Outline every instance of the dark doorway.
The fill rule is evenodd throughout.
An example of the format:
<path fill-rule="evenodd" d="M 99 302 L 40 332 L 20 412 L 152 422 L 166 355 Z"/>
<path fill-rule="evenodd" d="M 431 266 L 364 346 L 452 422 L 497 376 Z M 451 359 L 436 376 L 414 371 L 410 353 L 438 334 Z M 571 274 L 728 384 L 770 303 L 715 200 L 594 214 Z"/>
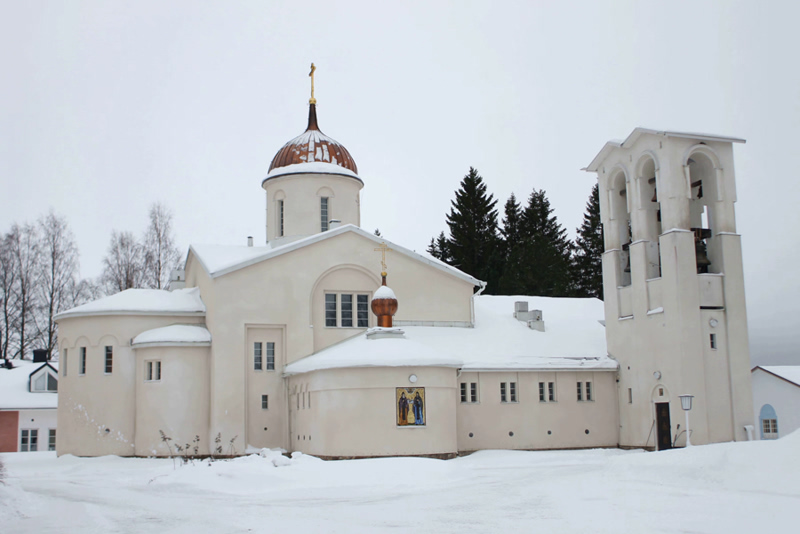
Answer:
<path fill-rule="evenodd" d="M 670 414 L 669 407 L 669 403 L 656 403 L 656 419 L 657 441 L 657 450 L 666 450 L 672 448 Z"/>

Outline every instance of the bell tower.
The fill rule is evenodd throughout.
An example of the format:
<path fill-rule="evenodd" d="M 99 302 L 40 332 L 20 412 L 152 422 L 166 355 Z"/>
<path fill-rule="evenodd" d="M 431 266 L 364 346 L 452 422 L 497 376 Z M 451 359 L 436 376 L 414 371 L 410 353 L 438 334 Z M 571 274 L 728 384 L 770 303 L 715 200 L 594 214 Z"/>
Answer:
<path fill-rule="evenodd" d="M 620 420 L 619 446 L 663 449 L 686 444 L 686 429 L 679 395 L 695 396 L 689 416 L 692 445 L 747 439 L 746 426 L 752 425 L 752 396 L 742 260 L 741 239 L 736 232 L 734 205 L 736 198 L 732 143 L 745 143 L 742 139 L 637 128 L 622 142 L 608 142 L 585 170 L 597 173 L 605 244 L 603 265 L 607 350 L 619 362 L 618 393 Z"/>

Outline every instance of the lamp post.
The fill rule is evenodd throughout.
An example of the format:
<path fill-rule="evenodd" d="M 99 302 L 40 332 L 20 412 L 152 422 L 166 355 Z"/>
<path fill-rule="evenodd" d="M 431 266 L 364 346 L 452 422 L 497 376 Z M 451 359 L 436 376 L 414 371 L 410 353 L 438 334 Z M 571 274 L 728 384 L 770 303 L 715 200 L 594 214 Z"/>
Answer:
<path fill-rule="evenodd" d="M 686 441 L 686 447 L 692 446 L 690 438 L 689 416 L 689 412 L 692 407 L 693 395 L 684 394 L 679 396 L 681 403 L 681 408 L 685 411 L 686 425 L 686 432 L 687 436 Z"/>

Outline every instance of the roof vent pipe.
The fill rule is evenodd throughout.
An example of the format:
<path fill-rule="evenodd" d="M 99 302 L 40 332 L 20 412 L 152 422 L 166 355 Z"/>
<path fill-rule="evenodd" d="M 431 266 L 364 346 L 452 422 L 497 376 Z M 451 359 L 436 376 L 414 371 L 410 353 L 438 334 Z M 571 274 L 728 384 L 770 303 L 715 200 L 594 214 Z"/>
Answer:
<path fill-rule="evenodd" d="M 247 245 L 248 247 L 252 247 L 253 245 L 253 238 L 252 236 L 248 236 L 247 239 Z"/>

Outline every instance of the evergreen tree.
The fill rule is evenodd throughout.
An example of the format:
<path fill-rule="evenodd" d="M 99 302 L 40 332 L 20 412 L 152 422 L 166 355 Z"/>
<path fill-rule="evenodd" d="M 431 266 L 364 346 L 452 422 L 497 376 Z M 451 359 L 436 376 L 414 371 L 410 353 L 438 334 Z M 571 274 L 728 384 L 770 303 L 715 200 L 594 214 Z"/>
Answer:
<path fill-rule="evenodd" d="M 522 208 L 512 192 L 504 207 L 504 218 L 502 222 L 503 226 L 501 233 L 503 238 L 502 251 L 503 264 L 501 277 L 499 283 L 499 293 L 506 295 L 519 295 L 525 293 L 525 286 L 522 278 L 523 254 L 527 244 L 523 234 L 522 220 L 523 216 Z"/>
<path fill-rule="evenodd" d="M 571 251 L 572 245 L 566 235 L 566 230 L 561 227 L 556 218 L 544 191 L 534 189 L 529 198 L 529 202 L 522 214 L 522 231 L 525 241 L 520 268 L 525 294 L 543 296 L 568 296 L 571 291 Z"/>
<path fill-rule="evenodd" d="M 451 263 L 452 259 L 449 252 L 449 242 L 443 231 L 436 238 L 432 238 L 430 244 L 427 249 L 427 252 L 437 259 L 447 263 Z"/>
<path fill-rule="evenodd" d="M 604 247 L 603 230 L 600 217 L 599 198 L 599 187 L 595 184 L 586 207 L 581 227 L 577 229 L 576 250 L 573 260 L 573 280 L 576 296 L 585 297 L 595 297 L 603 299 L 602 266 L 601 260 Z"/>
<path fill-rule="evenodd" d="M 450 236 L 447 247 L 453 265 L 463 271 L 487 283 L 486 293 L 491 294 L 496 293 L 499 279 L 500 251 L 500 240 L 498 235 L 496 201 L 491 194 L 487 194 L 485 185 L 477 170 L 471 167 L 468 173 L 461 182 L 460 187 L 456 192 L 456 199 L 452 202 L 451 210 L 447 217 Z"/>

